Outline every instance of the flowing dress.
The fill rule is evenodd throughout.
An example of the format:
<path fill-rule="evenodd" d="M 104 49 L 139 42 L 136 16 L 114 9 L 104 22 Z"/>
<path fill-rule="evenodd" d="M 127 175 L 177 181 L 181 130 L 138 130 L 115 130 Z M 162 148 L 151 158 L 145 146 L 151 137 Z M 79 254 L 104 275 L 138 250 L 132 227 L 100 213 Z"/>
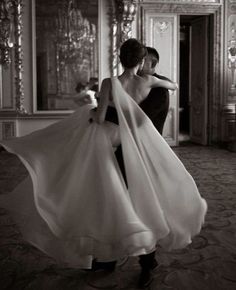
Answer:
<path fill-rule="evenodd" d="M 58 261 L 66 263 L 74 267 L 90 267 L 92 259 L 96 258 L 101 261 L 110 261 L 127 256 L 135 256 L 149 253 L 155 250 L 158 243 L 167 250 L 183 248 L 191 242 L 192 237 L 200 232 L 207 209 L 207 204 L 200 194 L 193 179 L 184 166 L 155 128 L 150 120 L 131 97 L 124 90 L 118 78 L 112 78 L 112 94 L 119 121 L 119 126 L 106 122 L 100 124 L 89 122 L 91 109 L 90 105 L 82 107 L 69 117 L 44 129 L 37 131 L 25 136 L 2 142 L 1 143 L 8 151 L 18 155 L 28 170 L 31 178 L 20 184 L 16 190 L 0 199 L 1 206 L 8 208 L 19 225 L 25 239 L 33 244 Z M 125 183 L 114 154 L 114 147 L 118 137 L 122 145 L 128 188 Z"/>

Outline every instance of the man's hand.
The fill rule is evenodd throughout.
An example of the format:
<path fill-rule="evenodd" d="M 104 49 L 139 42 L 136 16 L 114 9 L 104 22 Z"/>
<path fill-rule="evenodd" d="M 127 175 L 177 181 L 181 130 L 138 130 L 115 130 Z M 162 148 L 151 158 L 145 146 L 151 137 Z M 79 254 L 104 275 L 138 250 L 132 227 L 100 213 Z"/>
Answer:
<path fill-rule="evenodd" d="M 89 118 L 90 123 L 94 122 L 98 123 L 97 113 L 96 110 L 91 110 L 90 113 L 90 120 Z"/>

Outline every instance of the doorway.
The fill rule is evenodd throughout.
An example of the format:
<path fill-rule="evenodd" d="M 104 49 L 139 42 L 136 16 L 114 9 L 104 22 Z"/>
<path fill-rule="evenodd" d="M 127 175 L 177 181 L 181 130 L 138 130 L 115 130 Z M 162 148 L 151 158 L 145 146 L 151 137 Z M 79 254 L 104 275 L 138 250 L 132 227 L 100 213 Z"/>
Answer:
<path fill-rule="evenodd" d="M 207 146 L 209 138 L 208 134 L 209 102 L 209 80 L 210 68 L 209 51 L 211 48 L 210 38 L 209 36 L 211 27 L 210 24 L 210 15 L 180 15 L 179 36 L 179 117 L 179 141 L 180 145 L 189 141 Z"/>

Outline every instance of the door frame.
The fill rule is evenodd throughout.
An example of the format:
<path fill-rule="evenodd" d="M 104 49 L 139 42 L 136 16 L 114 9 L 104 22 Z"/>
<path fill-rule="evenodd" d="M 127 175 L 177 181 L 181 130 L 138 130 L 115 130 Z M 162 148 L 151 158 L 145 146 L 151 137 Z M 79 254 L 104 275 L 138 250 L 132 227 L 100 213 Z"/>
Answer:
<path fill-rule="evenodd" d="M 137 11 L 137 36 L 144 44 L 146 40 L 145 29 L 145 22 L 146 16 L 149 12 L 160 14 L 170 13 L 178 15 L 180 18 L 180 15 L 212 15 L 212 22 L 213 36 L 212 34 L 213 41 L 211 49 L 211 53 L 209 53 L 209 60 L 210 64 L 209 71 L 209 97 L 208 95 L 209 113 L 208 138 L 210 144 L 219 138 L 220 118 L 220 103 L 223 92 L 223 50 L 221 46 L 223 42 L 223 4 L 206 4 L 200 3 L 184 4 L 165 4 L 156 2 L 154 3 L 139 3 Z M 177 124 L 175 130 L 179 130 L 179 124 Z"/>
<path fill-rule="evenodd" d="M 211 45 L 210 40 L 209 34 L 210 36 L 210 29 L 213 29 L 210 24 L 210 19 L 209 15 L 200 15 L 195 19 L 190 21 L 189 50 L 190 48 L 189 55 L 190 60 L 189 63 L 189 102 L 190 100 L 189 107 L 189 120 L 190 130 L 189 134 L 190 138 L 190 141 L 203 145 L 209 145 L 209 138 L 208 134 L 209 122 L 209 79 L 208 75 L 210 74 L 210 61 L 209 57 Z M 206 46 L 207 50 L 204 62 L 204 67 L 201 74 L 205 75 L 205 79 L 206 83 L 205 84 L 203 94 L 207 97 L 204 101 L 204 116 L 201 116 L 205 122 L 205 126 L 201 130 L 202 136 L 199 140 L 199 137 L 194 135 L 194 126 L 193 122 L 194 114 L 197 114 L 193 108 L 194 104 L 196 105 L 193 100 L 193 94 L 192 88 L 194 87 L 192 81 L 192 74 L 194 70 L 192 64 L 192 57 L 194 53 L 194 49 L 192 40 L 195 36 L 193 32 L 193 25 L 200 22 L 200 24 L 204 23 L 204 26 L 206 34 L 200 39 Z M 204 20 L 201 20 L 203 16 Z M 200 96 L 200 101 L 202 100 Z"/>

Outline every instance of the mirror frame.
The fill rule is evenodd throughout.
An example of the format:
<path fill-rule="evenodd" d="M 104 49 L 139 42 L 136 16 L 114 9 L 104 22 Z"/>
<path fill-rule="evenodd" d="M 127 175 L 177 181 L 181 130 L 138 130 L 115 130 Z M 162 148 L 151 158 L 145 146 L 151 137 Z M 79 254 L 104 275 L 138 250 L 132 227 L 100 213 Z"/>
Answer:
<path fill-rule="evenodd" d="M 15 113 L 21 115 L 28 114 L 24 106 L 24 98 L 23 73 L 23 49 L 22 45 L 23 27 L 23 20 L 22 22 L 23 14 L 23 10 L 24 6 L 23 4 L 23 0 L 6 0 L 2 2 L 1 11 L 4 12 L 4 16 L 8 20 L 13 21 L 11 23 L 14 27 L 14 35 L 11 35 L 10 26 L 5 27 L 1 36 L 2 38 L 2 43 L 1 53 L 4 57 L 0 66 L 0 82 L 1 86 L 0 93 L 0 110 L 8 111 L 9 109 L 4 110 L 3 105 L 2 77 L 3 71 L 3 66 L 11 67 L 14 72 L 15 78 L 14 94 L 15 100 L 12 99 L 13 107 L 10 111 L 15 110 Z M 11 36 L 14 38 L 14 42 L 9 45 L 10 42 L 12 42 Z M 12 15 L 12 20 L 10 19 Z"/>
<path fill-rule="evenodd" d="M 5 0 L 4 5 L 7 4 L 7 14 L 12 13 L 14 20 L 14 48 L 11 53 L 14 53 L 14 59 L 11 65 L 14 66 L 15 80 L 15 94 L 14 107 L 13 111 L 18 115 L 63 115 L 72 113 L 74 110 L 46 110 L 48 111 L 37 110 L 37 90 L 36 67 L 36 41 L 35 4 L 35 0 L 29 0 L 29 9 L 31 20 L 31 37 L 32 53 L 30 58 L 32 62 L 32 89 L 31 93 L 32 99 L 32 107 L 28 108 L 31 113 L 27 112 L 24 106 L 25 101 L 25 97 L 23 81 L 24 62 L 23 39 L 23 20 L 22 20 L 25 8 L 23 0 Z M 108 18 L 110 44 L 109 51 L 109 64 L 110 76 L 114 76 L 120 73 L 121 69 L 119 62 L 119 48 L 121 43 L 132 36 L 132 23 L 136 14 L 137 6 L 136 0 L 98 0 L 98 78 L 99 84 L 101 83 L 102 73 L 102 59 L 101 43 L 102 35 L 102 13 L 106 13 L 101 10 L 105 7 Z M 0 89 L 0 110 L 2 110 L 1 105 L 2 103 L 3 93 Z M 2 68 L 2 63 L 0 69 L 0 82 L 1 84 Z"/>

